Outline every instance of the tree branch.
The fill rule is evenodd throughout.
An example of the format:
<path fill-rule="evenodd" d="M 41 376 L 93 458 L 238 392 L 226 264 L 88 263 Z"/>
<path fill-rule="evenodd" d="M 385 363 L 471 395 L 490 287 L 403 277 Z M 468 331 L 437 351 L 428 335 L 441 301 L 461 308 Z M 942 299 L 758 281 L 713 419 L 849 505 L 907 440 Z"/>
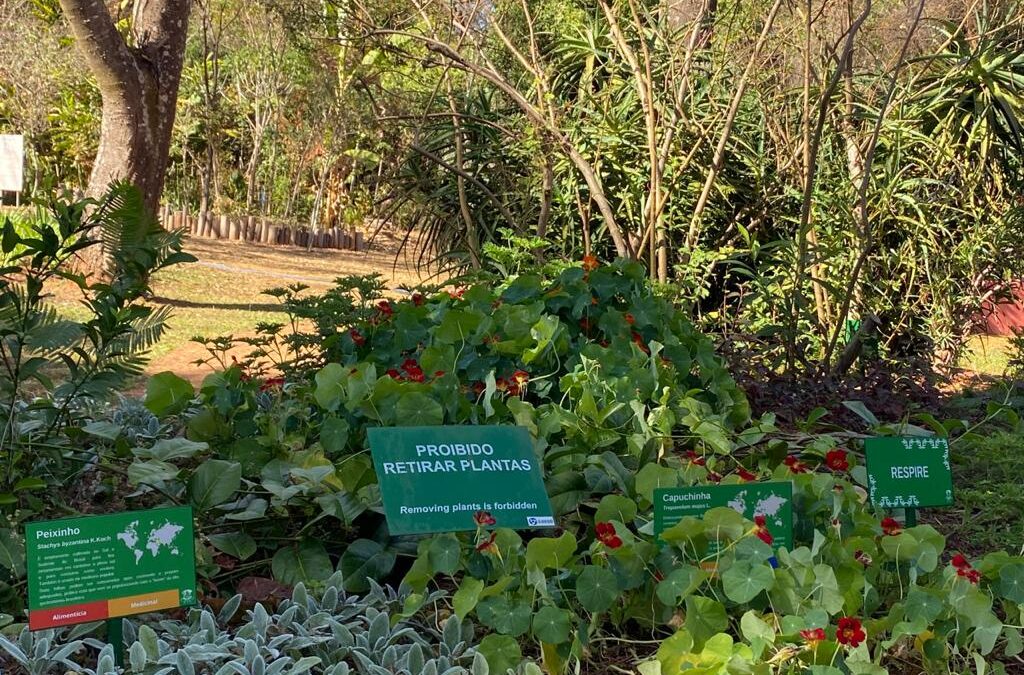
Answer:
<path fill-rule="evenodd" d="M 130 96 L 139 94 L 138 89 L 128 86 L 128 82 L 137 80 L 139 74 L 136 59 L 117 30 L 103 0 L 58 0 L 68 20 L 77 45 L 90 69 L 97 79 L 101 93 L 105 96 L 116 95 L 128 101 Z"/>

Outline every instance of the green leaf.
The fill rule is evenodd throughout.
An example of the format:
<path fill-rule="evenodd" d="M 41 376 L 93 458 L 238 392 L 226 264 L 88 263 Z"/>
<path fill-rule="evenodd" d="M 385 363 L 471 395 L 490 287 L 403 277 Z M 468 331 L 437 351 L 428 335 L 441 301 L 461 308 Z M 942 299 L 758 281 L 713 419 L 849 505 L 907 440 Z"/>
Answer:
<path fill-rule="evenodd" d="M 679 475 L 676 470 L 654 463 L 649 463 L 642 467 L 636 475 L 635 482 L 635 487 L 637 495 L 643 498 L 648 502 L 653 503 L 653 493 L 656 488 L 675 487 L 679 485 Z"/>
<path fill-rule="evenodd" d="M 573 471 L 563 471 L 552 474 L 546 481 L 546 486 L 553 512 L 556 516 L 565 514 L 575 510 L 591 493 L 584 474 Z"/>
<path fill-rule="evenodd" d="M 141 459 L 154 459 L 162 461 L 168 461 L 174 459 L 186 459 L 194 457 L 197 453 L 207 450 L 209 446 L 204 442 L 196 442 L 180 437 L 159 440 L 150 448 L 134 448 L 131 452 Z"/>
<path fill-rule="evenodd" d="M 999 571 L 999 579 L 992 585 L 995 592 L 1014 603 L 1024 605 L 1024 563 L 1017 562 L 1004 565 Z"/>
<path fill-rule="evenodd" d="M 615 576 L 610 570 L 592 565 L 584 566 L 576 582 L 577 598 L 583 608 L 592 613 L 597 613 L 605 611 L 613 605 L 619 593 Z"/>
<path fill-rule="evenodd" d="M 249 534 L 240 531 L 236 531 L 209 535 L 209 539 L 213 546 L 222 552 L 240 560 L 245 560 L 252 556 L 257 550 L 257 545 L 255 541 Z"/>
<path fill-rule="evenodd" d="M 708 572 L 691 565 L 686 565 L 675 569 L 666 576 L 655 588 L 655 593 L 660 601 L 670 607 L 675 607 L 684 599 L 696 590 L 708 577 Z"/>
<path fill-rule="evenodd" d="M 120 436 L 123 430 L 121 426 L 102 420 L 88 423 L 81 428 L 87 434 L 111 441 L 116 441 Z"/>
<path fill-rule="evenodd" d="M 854 400 L 848 400 L 842 402 L 845 407 L 855 413 L 871 427 L 876 427 L 880 425 L 878 418 L 869 410 L 863 402 Z"/>
<path fill-rule="evenodd" d="M 945 603 L 940 595 L 931 589 L 927 589 L 915 586 L 908 592 L 905 608 L 905 616 L 908 621 L 920 616 L 930 624 L 942 614 L 945 608 Z"/>
<path fill-rule="evenodd" d="M 272 560 L 271 566 L 275 578 L 282 583 L 293 586 L 299 583 L 312 584 L 323 581 L 329 577 L 334 571 L 329 557 L 323 545 L 318 541 L 306 539 L 296 546 L 291 546 L 280 549 L 276 552 Z"/>
<path fill-rule="evenodd" d="M 535 614 L 532 627 L 534 636 L 544 643 L 559 645 L 568 640 L 572 627 L 569 612 L 552 606 L 545 606 Z"/>
<path fill-rule="evenodd" d="M 736 561 L 722 575 L 723 589 L 727 597 L 737 603 L 748 603 L 763 591 L 771 590 L 774 585 L 774 575 L 771 568 L 763 564 L 753 564 L 748 561 Z"/>
<path fill-rule="evenodd" d="M 594 517 L 596 522 L 604 522 L 615 520 L 625 524 L 630 522 L 636 517 L 638 509 L 636 504 L 633 500 L 621 495 L 610 494 L 603 497 L 600 502 Z"/>
<path fill-rule="evenodd" d="M 522 659 L 522 654 L 517 640 L 511 636 L 505 635 L 492 634 L 484 637 L 477 649 L 484 657 L 491 673 L 499 674 L 506 673 L 509 669 L 514 670 Z"/>
<path fill-rule="evenodd" d="M 502 634 L 513 636 L 519 636 L 527 632 L 530 628 L 532 609 L 530 605 L 522 601 L 512 599 L 503 595 L 482 599 L 476 609 L 477 616 L 483 624 Z"/>
<path fill-rule="evenodd" d="M 706 511 L 702 518 L 706 534 L 711 539 L 735 541 L 741 538 L 746 533 L 746 526 L 742 515 L 729 507 L 716 507 Z"/>
<path fill-rule="evenodd" d="M 396 558 L 395 554 L 376 541 L 365 539 L 356 539 L 345 551 L 342 555 L 338 567 L 343 575 L 343 586 L 345 590 L 352 592 L 362 592 L 370 589 L 366 579 L 380 580 L 391 571 L 394 566 Z"/>
<path fill-rule="evenodd" d="M 761 618 L 756 611 L 750 610 L 741 617 L 740 628 L 743 636 L 751 645 L 754 651 L 755 658 L 759 658 L 765 648 L 769 645 L 773 644 L 775 640 L 775 632 L 771 625 L 770 625 Z"/>
<path fill-rule="evenodd" d="M 135 460 L 127 469 L 127 480 L 130 485 L 135 486 L 142 484 L 151 485 L 159 485 L 164 482 L 176 478 L 180 470 L 176 465 L 156 460 L 142 461 Z"/>
<path fill-rule="evenodd" d="M 428 549 L 428 557 L 433 573 L 452 575 L 460 568 L 461 547 L 457 538 L 450 534 L 435 536 L 430 542 Z"/>
<path fill-rule="evenodd" d="M 221 460 L 208 460 L 201 464 L 192 478 L 190 484 L 191 497 L 193 505 L 201 512 L 227 502 L 241 488 L 241 467 L 238 463 Z"/>
<path fill-rule="evenodd" d="M 350 427 L 348 423 L 345 419 L 331 416 L 325 419 L 321 427 L 320 434 L 320 441 L 324 451 L 328 454 L 337 454 L 343 452 L 348 442 L 350 431 Z"/>
<path fill-rule="evenodd" d="M 440 403 L 425 393 L 419 392 L 407 392 L 400 397 L 395 407 L 395 426 L 434 426 L 441 425 L 444 420 L 444 412 Z"/>
<path fill-rule="evenodd" d="M 479 600 L 485 584 L 482 580 L 471 577 L 464 577 L 461 582 L 458 589 L 454 594 L 452 598 L 453 606 L 456 615 L 460 620 L 464 620 L 470 612 L 474 610 Z"/>
<path fill-rule="evenodd" d="M 527 567 L 534 567 L 538 569 L 554 568 L 555 569 L 564 568 L 571 559 L 576 550 L 577 544 L 575 537 L 568 531 L 557 538 L 541 537 L 530 540 L 527 546 L 525 558 Z"/>
<path fill-rule="evenodd" d="M 25 573 L 25 559 L 24 544 L 14 531 L 8 528 L 0 528 L 0 566 L 10 570 L 15 578 L 21 578 Z"/>
<path fill-rule="evenodd" d="M 152 376 L 147 383 L 146 395 L 144 401 L 145 407 L 158 417 L 176 414 L 182 411 L 195 396 L 194 388 L 190 382 L 167 370 Z"/>
<path fill-rule="evenodd" d="M 716 634 L 727 630 L 729 625 L 728 619 L 725 608 L 721 603 L 709 598 L 692 595 L 686 599 L 686 618 L 684 626 L 693 638 L 696 650 L 702 647 L 706 641 Z"/>
<path fill-rule="evenodd" d="M 47 483 L 43 480 L 35 476 L 26 476 L 16 482 L 13 488 L 13 492 L 17 492 L 25 490 L 35 490 L 44 489 L 47 487 Z"/>
<path fill-rule="evenodd" d="M 314 376 L 316 387 L 314 391 L 314 397 L 320 407 L 326 410 L 336 410 L 344 393 L 343 384 L 346 378 L 345 368 L 338 363 L 329 363 Z"/>

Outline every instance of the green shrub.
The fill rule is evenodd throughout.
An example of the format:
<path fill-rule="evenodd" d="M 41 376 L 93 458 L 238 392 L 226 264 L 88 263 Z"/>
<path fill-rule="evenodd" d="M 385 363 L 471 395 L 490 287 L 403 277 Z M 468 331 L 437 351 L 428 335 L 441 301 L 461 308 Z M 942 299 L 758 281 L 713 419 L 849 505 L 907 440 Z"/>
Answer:
<path fill-rule="evenodd" d="M 242 612 L 242 596 L 234 596 L 216 613 L 207 608 L 191 610 L 186 621 L 163 620 L 153 625 L 125 620 L 125 634 L 128 647 L 125 673 L 153 675 L 210 675 L 216 674 L 345 675 L 487 675 L 487 651 L 480 648 L 472 622 L 422 613 L 414 618 L 404 607 L 408 595 L 374 585 L 364 597 L 347 596 L 341 589 L 338 575 L 327 580 L 324 592 L 314 597 L 300 583 L 291 598 L 272 610 L 258 604 Z M 113 648 L 88 634 L 97 627 L 97 623 L 73 628 L 30 632 L 25 627 L 14 641 L 0 635 L 0 648 L 31 675 L 45 675 L 69 670 L 90 675 L 112 675 L 120 671 L 115 666 Z M 443 593 L 431 594 L 430 604 L 442 604 Z M 86 660 L 96 663 L 95 669 L 81 667 Z"/>

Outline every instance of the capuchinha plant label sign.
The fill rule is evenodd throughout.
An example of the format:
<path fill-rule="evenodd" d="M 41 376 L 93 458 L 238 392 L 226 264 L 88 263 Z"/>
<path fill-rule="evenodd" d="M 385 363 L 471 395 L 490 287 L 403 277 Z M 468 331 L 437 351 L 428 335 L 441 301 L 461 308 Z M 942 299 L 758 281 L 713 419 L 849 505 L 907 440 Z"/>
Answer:
<path fill-rule="evenodd" d="M 193 517 L 191 507 L 176 507 L 28 523 L 25 528 L 30 630 L 36 630 L 113 618 L 191 605 L 196 603 L 196 586 Z"/>
<path fill-rule="evenodd" d="M 948 506 L 953 504 L 953 485 L 948 442 L 946 438 L 912 437 L 879 437 L 865 440 L 865 455 L 870 501 L 876 506 L 886 508 L 910 508 Z"/>
<path fill-rule="evenodd" d="M 531 439 L 525 428 L 510 426 L 439 426 L 435 427 L 396 427 L 368 429 L 368 439 L 376 470 L 390 532 L 397 535 L 468 530 L 476 529 L 473 516 L 476 511 L 487 511 L 495 518 L 497 527 L 519 528 L 552 527 L 555 522 Z"/>
<path fill-rule="evenodd" d="M 702 517 L 709 509 L 728 506 L 753 522 L 758 516 L 764 516 L 764 527 L 771 536 L 773 548 L 792 548 L 793 534 L 793 487 L 790 481 L 716 485 L 705 485 L 671 488 L 659 488 L 654 490 L 654 532 L 657 537 L 687 516 Z M 711 542 L 710 552 L 714 554 L 717 550 L 717 542 Z"/>

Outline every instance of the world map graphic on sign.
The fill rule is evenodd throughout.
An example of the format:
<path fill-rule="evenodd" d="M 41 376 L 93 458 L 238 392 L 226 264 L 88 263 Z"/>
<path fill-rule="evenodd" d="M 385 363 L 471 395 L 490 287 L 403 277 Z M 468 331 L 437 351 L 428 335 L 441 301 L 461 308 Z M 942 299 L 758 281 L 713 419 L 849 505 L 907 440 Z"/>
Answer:
<path fill-rule="evenodd" d="M 116 534 L 116 538 L 120 541 L 133 553 L 136 564 L 140 563 L 147 550 L 153 558 L 158 557 L 165 551 L 174 556 L 180 555 L 180 549 L 176 542 L 178 535 L 184 528 L 180 525 L 164 520 L 162 524 L 156 524 L 160 521 L 149 521 L 145 536 L 140 538 L 139 531 L 140 520 L 134 520 L 127 525 L 124 530 Z"/>
<path fill-rule="evenodd" d="M 774 492 L 758 498 L 751 510 L 746 500 L 748 491 L 744 490 L 735 495 L 733 499 L 727 502 L 728 506 L 751 520 L 758 516 L 762 515 L 771 520 L 778 526 L 782 526 L 781 509 L 787 503 L 788 499 Z"/>

